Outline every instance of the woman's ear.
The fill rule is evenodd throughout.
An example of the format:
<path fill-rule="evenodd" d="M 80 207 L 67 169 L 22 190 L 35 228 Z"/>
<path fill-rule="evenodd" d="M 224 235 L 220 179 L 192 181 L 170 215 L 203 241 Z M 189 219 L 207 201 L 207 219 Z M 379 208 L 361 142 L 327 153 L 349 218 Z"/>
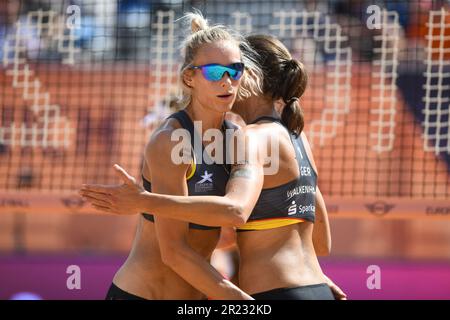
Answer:
<path fill-rule="evenodd" d="M 183 81 L 183 82 L 187 87 L 192 88 L 193 80 L 193 74 L 192 70 L 185 70 L 182 77 Z"/>

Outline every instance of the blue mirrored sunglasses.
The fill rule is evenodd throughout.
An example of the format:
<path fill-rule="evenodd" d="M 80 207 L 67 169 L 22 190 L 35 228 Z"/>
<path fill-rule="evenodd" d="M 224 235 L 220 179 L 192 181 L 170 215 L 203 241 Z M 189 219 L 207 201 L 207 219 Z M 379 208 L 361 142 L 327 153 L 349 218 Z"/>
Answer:
<path fill-rule="evenodd" d="M 234 80 L 239 80 L 241 77 L 245 68 L 244 63 L 234 63 L 226 66 L 218 64 L 210 64 L 199 66 L 193 66 L 189 69 L 200 69 L 204 77 L 209 81 L 217 81 L 221 80 L 226 71 L 228 73 L 230 78 Z"/>

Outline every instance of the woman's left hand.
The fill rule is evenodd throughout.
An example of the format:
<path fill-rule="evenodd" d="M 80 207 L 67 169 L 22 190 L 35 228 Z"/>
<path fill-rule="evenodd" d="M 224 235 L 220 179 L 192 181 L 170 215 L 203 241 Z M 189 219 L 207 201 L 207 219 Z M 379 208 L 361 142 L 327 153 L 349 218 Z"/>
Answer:
<path fill-rule="evenodd" d="M 137 183 L 135 178 L 127 173 L 127 172 L 117 164 L 113 167 L 122 180 L 124 184 L 115 185 L 84 184 L 78 193 L 87 201 L 90 202 L 93 207 L 99 210 L 117 214 L 128 215 L 136 214 L 141 212 L 139 206 L 140 200 L 140 196 L 145 190 Z"/>
<path fill-rule="evenodd" d="M 333 281 L 324 274 L 325 281 L 330 288 L 336 300 L 347 300 L 347 296 L 343 291 L 343 290 L 338 287 Z"/>

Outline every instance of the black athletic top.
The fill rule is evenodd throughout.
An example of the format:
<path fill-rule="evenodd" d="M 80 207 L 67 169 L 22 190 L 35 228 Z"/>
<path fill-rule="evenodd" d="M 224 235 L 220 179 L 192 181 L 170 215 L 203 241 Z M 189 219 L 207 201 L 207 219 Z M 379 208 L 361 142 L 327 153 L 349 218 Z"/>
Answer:
<path fill-rule="evenodd" d="M 197 133 L 194 129 L 194 125 L 188 114 L 183 109 L 167 117 L 176 119 L 184 129 L 188 130 L 191 138 L 191 145 L 194 156 L 194 160 L 187 178 L 188 196 L 199 196 L 206 195 L 225 196 L 225 188 L 228 181 L 231 166 L 223 159 L 222 164 L 211 163 L 212 161 L 204 151 L 204 147 L 202 143 L 201 154 L 197 154 L 194 149 L 194 136 L 197 136 L 200 142 L 202 141 Z M 189 223 L 189 227 L 195 229 L 207 230 L 220 228 L 220 226 L 214 227 L 201 225 L 193 223 Z M 223 134 L 226 128 L 236 130 L 237 126 L 225 119 L 222 128 Z M 151 183 L 143 177 L 143 185 L 146 190 L 151 192 Z M 144 218 L 150 221 L 154 221 L 153 215 L 147 213 L 143 213 Z M 228 153 L 224 150 L 223 154 L 225 158 Z M 203 159 L 200 164 L 196 159 Z M 224 140 L 223 144 L 225 149 L 226 144 Z"/>
<path fill-rule="evenodd" d="M 239 227 L 237 231 L 258 230 L 270 229 L 306 221 L 314 222 L 315 218 L 315 198 L 317 179 L 317 175 L 312 166 L 309 160 L 300 135 L 298 136 L 291 132 L 282 124 L 280 120 L 272 117 L 261 117 L 252 122 L 255 123 L 261 120 L 269 120 L 277 123 L 287 130 L 291 141 L 294 147 L 300 174 L 299 177 L 285 184 L 275 187 L 262 190 L 255 206 L 246 224 Z"/>

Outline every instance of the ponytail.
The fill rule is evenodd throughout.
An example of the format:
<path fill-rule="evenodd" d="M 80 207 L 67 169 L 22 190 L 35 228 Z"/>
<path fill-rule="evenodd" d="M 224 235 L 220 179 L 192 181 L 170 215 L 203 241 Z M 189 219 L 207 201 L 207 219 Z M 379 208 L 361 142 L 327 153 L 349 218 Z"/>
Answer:
<path fill-rule="evenodd" d="M 288 50 L 277 38 L 269 35 L 249 35 L 247 39 L 251 47 L 259 53 L 258 59 L 263 71 L 263 94 L 274 101 L 282 99 L 285 104 L 282 112 L 281 119 L 282 123 L 288 128 L 290 132 L 300 135 L 304 127 L 304 119 L 303 112 L 300 106 L 299 100 L 302 96 L 307 86 L 308 78 L 306 70 L 304 66 L 300 61 L 293 59 Z"/>
<path fill-rule="evenodd" d="M 303 94 L 306 88 L 308 77 L 303 64 L 299 60 L 291 59 L 282 63 L 282 69 L 281 76 L 285 79 L 280 84 L 277 92 L 286 104 L 282 112 L 281 118 L 282 122 L 289 130 L 297 135 L 300 135 L 304 127 L 304 116 L 299 101 L 299 99 Z"/>
<path fill-rule="evenodd" d="M 289 99 L 282 111 L 281 120 L 283 124 L 287 127 L 289 131 L 295 133 L 297 136 L 300 135 L 304 127 L 304 115 L 299 103 L 299 98 L 295 97 Z"/>

